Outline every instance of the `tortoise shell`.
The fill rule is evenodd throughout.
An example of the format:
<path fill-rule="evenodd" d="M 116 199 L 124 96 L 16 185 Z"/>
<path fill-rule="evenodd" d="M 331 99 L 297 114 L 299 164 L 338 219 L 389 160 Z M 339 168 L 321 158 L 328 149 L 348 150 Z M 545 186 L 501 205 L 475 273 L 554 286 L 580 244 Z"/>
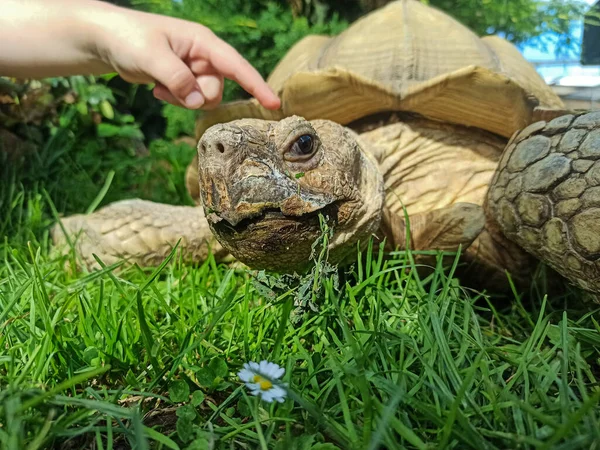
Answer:
<path fill-rule="evenodd" d="M 359 19 L 337 37 L 315 35 L 307 36 L 292 47 L 266 80 L 283 101 L 279 111 L 268 111 L 253 99 L 224 104 L 201 117 L 197 123 L 197 138 L 211 125 L 242 118 L 259 118 L 276 120 L 293 115 L 300 115 L 307 119 L 328 119 L 343 124 L 383 111 L 409 111 L 433 119 L 479 128 L 507 137 L 537 119 L 536 111 L 561 110 L 564 104 L 514 46 L 502 38 L 494 36 L 478 37 L 470 30 L 443 12 L 415 0 L 398 0 Z"/>

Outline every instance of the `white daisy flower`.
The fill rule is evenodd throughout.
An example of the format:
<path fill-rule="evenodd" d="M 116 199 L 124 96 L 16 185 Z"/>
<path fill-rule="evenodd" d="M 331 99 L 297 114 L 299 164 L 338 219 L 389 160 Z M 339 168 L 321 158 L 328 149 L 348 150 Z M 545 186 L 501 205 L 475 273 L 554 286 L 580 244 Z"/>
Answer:
<path fill-rule="evenodd" d="M 263 360 L 259 363 L 253 362 L 245 363 L 242 370 L 238 371 L 238 376 L 246 385 L 252 395 L 259 396 L 265 401 L 270 403 L 275 400 L 279 402 L 283 402 L 286 396 L 286 392 L 283 386 L 285 385 L 276 381 L 281 378 L 285 371 L 285 369 L 274 363 Z"/>

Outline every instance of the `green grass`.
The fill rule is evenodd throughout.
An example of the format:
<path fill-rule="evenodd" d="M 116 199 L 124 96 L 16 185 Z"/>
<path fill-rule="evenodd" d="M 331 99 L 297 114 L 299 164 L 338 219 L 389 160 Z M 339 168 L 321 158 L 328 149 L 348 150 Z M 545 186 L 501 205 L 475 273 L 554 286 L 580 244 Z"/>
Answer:
<path fill-rule="evenodd" d="M 10 449 L 168 449 L 303 449 L 498 448 L 583 449 L 600 448 L 600 329 L 597 305 L 584 302 L 580 291 L 546 295 L 544 277 L 532 281 L 531 291 L 503 299 L 485 296 L 460 285 L 452 267 L 437 266 L 429 275 L 417 275 L 411 253 L 384 255 L 375 249 L 358 256 L 354 265 L 341 269 L 328 266 L 325 252 L 318 252 L 313 271 L 303 277 L 280 277 L 221 266 L 211 259 L 194 266 L 182 264 L 174 252 L 170 263 L 156 269 L 111 266 L 94 273 L 64 270 L 68 257 L 51 253 L 47 229 L 54 220 L 49 198 L 59 211 L 86 211 L 96 200 L 112 168 L 117 172 L 102 202 L 140 194 L 165 201 L 185 202 L 182 179 L 186 156 L 177 156 L 175 147 L 155 150 L 141 159 L 119 148 L 108 150 L 104 141 L 90 138 L 83 146 L 68 129 L 34 160 L 22 166 L 4 166 L 0 194 L 2 243 L 0 250 L 0 447 Z M 287 369 L 283 379 L 290 387 L 284 404 L 265 404 L 250 396 L 235 374 L 246 361 L 274 361 Z M 163 193 L 152 191 L 166 185 Z"/>
<path fill-rule="evenodd" d="M 441 266 L 422 280 L 412 268 L 410 254 L 398 253 L 385 260 L 375 251 L 343 273 L 318 260 L 315 267 L 328 269 L 310 274 L 296 284 L 260 273 L 260 277 L 218 265 L 211 259 L 197 266 L 184 266 L 176 260 L 153 271 L 130 267 L 120 271 L 110 266 L 96 273 L 71 275 L 63 269 L 65 258 L 52 257 L 34 244 L 25 249 L 4 245 L 0 273 L 0 441 L 5 448 L 295 448 L 300 449 L 365 448 L 593 448 L 600 443 L 598 371 L 600 334 L 596 311 L 577 304 L 576 296 L 551 303 L 542 298 L 527 308 L 518 301 L 498 312 L 485 299 L 462 288 Z M 259 404 L 247 395 L 235 374 L 245 361 L 271 360 L 286 368 L 284 379 L 291 388 L 285 404 Z M 575 308 L 566 311 L 554 307 L 565 300 Z"/>

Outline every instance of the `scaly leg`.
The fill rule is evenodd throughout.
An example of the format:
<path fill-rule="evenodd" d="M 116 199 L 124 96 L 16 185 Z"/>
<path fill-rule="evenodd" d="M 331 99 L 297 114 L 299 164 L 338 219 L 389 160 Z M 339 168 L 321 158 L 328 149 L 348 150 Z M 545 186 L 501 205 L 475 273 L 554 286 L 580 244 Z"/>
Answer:
<path fill-rule="evenodd" d="M 174 206 L 135 199 L 113 203 L 89 215 L 76 215 L 62 219 L 62 223 L 83 264 L 89 268 L 97 268 L 98 264 L 92 254 L 96 254 L 107 265 L 122 259 L 144 266 L 154 266 L 160 264 L 178 242 L 186 261 L 203 261 L 211 250 L 217 258 L 223 258 L 227 254 L 213 236 L 206 221 L 201 207 Z M 67 240 L 61 227 L 57 223 L 52 232 L 53 241 L 57 247 L 67 248 Z"/>
<path fill-rule="evenodd" d="M 412 250 L 430 250 L 455 252 L 461 249 L 465 266 L 460 268 L 457 275 L 468 280 L 468 284 L 497 291 L 503 291 L 509 287 L 505 271 L 510 271 L 514 281 L 520 284 L 530 275 L 534 265 L 533 258 L 514 243 L 510 241 L 486 218 L 482 206 L 470 203 L 456 203 L 445 207 L 421 213 L 411 214 L 409 218 L 411 240 L 408 244 Z M 404 217 L 385 211 L 382 230 L 392 248 L 406 249 L 406 226 Z M 415 261 L 424 265 L 435 265 L 435 257 L 426 255 L 415 255 Z"/>
<path fill-rule="evenodd" d="M 389 244 L 395 248 L 404 249 L 407 245 L 406 237 L 408 228 L 410 232 L 410 240 L 408 244 L 411 250 L 434 250 L 454 252 L 461 248 L 468 248 L 480 234 L 485 224 L 485 218 L 482 207 L 468 203 L 457 203 L 445 207 L 421 213 L 412 214 L 409 218 L 409 227 L 406 226 L 405 218 L 399 214 L 391 213 L 388 209 L 384 211 L 381 229 Z"/>

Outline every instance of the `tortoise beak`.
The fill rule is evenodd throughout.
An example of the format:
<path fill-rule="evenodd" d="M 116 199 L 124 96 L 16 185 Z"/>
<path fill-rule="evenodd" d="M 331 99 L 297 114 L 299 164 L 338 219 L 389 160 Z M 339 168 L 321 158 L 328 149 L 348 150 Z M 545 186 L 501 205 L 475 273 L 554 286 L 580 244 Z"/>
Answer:
<path fill-rule="evenodd" d="M 279 213 L 279 216 L 298 217 L 315 212 L 333 203 L 336 199 L 328 194 L 313 192 L 309 189 L 300 185 L 299 181 L 273 167 L 268 162 L 251 159 L 246 159 L 235 171 L 231 177 L 230 183 L 207 170 L 203 175 L 202 186 L 202 198 L 207 218 L 211 224 L 217 224 L 223 220 L 234 227 L 244 220 L 259 218 L 267 212 Z"/>

